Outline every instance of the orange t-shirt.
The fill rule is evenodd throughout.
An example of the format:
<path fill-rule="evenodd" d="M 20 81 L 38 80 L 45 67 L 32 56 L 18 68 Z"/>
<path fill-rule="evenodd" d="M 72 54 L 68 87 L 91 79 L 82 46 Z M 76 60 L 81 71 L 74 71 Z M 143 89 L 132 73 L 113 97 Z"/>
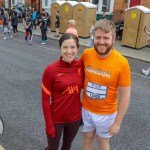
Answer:
<path fill-rule="evenodd" d="M 71 33 L 75 35 L 77 37 L 78 37 L 78 33 L 76 29 L 73 27 L 69 27 L 66 31 L 66 33 Z"/>
<path fill-rule="evenodd" d="M 111 54 L 106 58 L 100 58 L 94 48 L 89 48 L 91 49 L 86 49 L 82 54 L 80 59 L 83 61 L 84 65 L 85 76 L 84 83 L 84 90 L 82 98 L 82 107 L 89 111 L 96 114 L 111 114 L 115 112 L 116 112 L 117 108 L 118 96 L 118 86 L 123 87 L 130 86 L 131 82 L 130 68 L 127 59 L 114 49 L 113 49 Z"/>

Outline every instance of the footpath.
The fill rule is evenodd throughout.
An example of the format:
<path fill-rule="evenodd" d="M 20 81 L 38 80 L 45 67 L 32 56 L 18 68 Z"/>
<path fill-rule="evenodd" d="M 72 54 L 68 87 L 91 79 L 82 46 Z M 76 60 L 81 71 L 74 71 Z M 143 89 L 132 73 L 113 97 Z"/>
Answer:
<path fill-rule="evenodd" d="M 124 46 L 121 46 L 121 41 L 117 41 L 116 39 L 114 46 L 114 48 L 118 51 L 123 55 L 129 57 L 134 58 L 145 61 L 150 62 L 150 47 L 144 47 L 140 49 L 136 49 Z M 90 39 L 88 38 L 84 39 L 86 38 L 79 38 L 79 44 L 84 46 L 88 47 Z M 52 29 L 48 28 L 47 37 L 50 38 L 54 39 L 59 40 L 59 38 L 55 37 L 54 38 L 55 32 L 51 32 L 51 30 Z M 33 30 L 33 34 L 35 35 L 39 35 L 40 37 L 41 33 L 39 26 L 38 25 L 36 30 Z M 22 32 L 25 32 L 23 25 L 20 23 L 18 26 L 18 30 Z"/>

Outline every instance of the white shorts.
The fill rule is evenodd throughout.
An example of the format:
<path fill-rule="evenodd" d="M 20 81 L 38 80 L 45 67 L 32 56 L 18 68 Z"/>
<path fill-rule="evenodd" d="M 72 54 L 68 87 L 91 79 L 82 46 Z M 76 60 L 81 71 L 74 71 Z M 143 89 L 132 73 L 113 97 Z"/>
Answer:
<path fill-rule="evenodd" d="M 96 130 L 96 134 L 100 137 L 107 138 L 109 138 L 113 136 L 109 134 L 109 130 L 114 121 L 116 117 L 117 112 L 114 113 L 109 115 L 101 115 L 92 113 L 88 111 L 83 108 L 82 109 L 82 117 L 83 121 L 82 132 L 87 132 Z"/>

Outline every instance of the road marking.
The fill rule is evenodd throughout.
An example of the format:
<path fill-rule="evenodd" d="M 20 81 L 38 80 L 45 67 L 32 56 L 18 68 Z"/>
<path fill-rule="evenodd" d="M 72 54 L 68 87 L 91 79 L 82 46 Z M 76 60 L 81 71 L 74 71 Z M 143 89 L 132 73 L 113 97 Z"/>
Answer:
<path fill-rule="evenodd" d="M 131 74 L 139 76 L 150 79 L 150 77 L 148 76 L 143 75 L 132 72 L 131 73 Z"/>
<path fill-rule="evenodd" d="M 46 49 L 60 53 L 60 52 L 61 51 L 52 49 L 39 45 L 33 43 L 32 45 L 42 48 Z M 150 79 L 150 77 L 148 76 L 142 75 L 137 73 L 131 72 L 131 74 L 135 75 L 146 78 Z M 13 39 L 13 40 L 24 43 L 24 41 L 16 39 Z M 77 56 L 77 58 L 80 58 L 80 56 Z M 0 35 L 0 36 L 4 36 L 2 35 Z"/>
<path fill-rule="evenodd" d="M 0 150 L 5 150 L 1 145 L 0 146 Z"/>
<path fill-rule="evenodd" d="M 33 45 L 41 48 L 47 49 L 52 51 L 59 52 L 59 50 L 56 50 L 52 49 L 39 45 L 33 43 L 31 46 Z M 25 41 L 17 39 L 12 38 L 12 40 L 17 41 L 24 43 L 25 43 Z M 1 34 L 0 36 L 3 37 Z"/>
<path fill-rule="evenodd" d="M 52 51 L 59 52 L 59 50 L 56 50 L 52 49 L 39 45 L 33 43 L 32 45 L 42 48 L 47 49 Z M 24 41 L 16 39 L 12 39 L 16 41 L 18 41 L 24 43 Z"/>

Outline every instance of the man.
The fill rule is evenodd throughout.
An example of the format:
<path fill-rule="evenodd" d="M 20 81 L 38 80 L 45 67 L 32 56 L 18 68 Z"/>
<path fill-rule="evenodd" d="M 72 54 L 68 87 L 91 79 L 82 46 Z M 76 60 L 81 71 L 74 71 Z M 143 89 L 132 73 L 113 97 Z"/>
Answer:
<path fill-rule="evenodd" d="M 42 41 L 41 44 L 47 44 L 47 18 L 45 17 L 45 13 L 42 14 L 42 19 L 40 25 L 42 37 Z"/>
<path fill-rule="evenodd" d="M 84 90 L 82 99 L 82 103 L 83 109 L 82 108 L 83 126 L 82 130 L 83 132 L 83 150 L 93 150 L 93 142 L 96 134 L 98 136 L 98 150 L 110 150 L 110 138 L 115 135 L 119 132 L 122 121 L 127 111 L 130 100 L 131 81 L 130 72 L 130 68 L 127 60 L 118 52 L 112 47 L 115 41 L 116 34 L 115 25 L 110 20 L 102 19 L 95 23 L 94 30 L 94 47 L 89 49 L 85 50 L 81 56 L 81 60 L 83 61 L 85 69 Z M 119 100 L 119 104 L 118 101 L 118 90 L 120 95 Z"/>
<path fill-rule="evenodd" d="M 59 11 L 56 11 L 56 20 L 55 25 L 56 29 L 56 33 L 55 37 L 59 37 L 59 33 L 60 23 L 60 16 Z"/>
<path fill-rule="evenodd" d="M 3 9 L 0 9 L 0 25 L 3 24 L 3 27 L 4 35 L 3 39 L 6 40 L 7 38 L 12 38 L 12 36 L 10 34 L 11 31 L 9 25 L 9 16 L 7 12 L 8 11 L 3 11 Z M 8 34 L 8 37 L 7 36 Z"/>

